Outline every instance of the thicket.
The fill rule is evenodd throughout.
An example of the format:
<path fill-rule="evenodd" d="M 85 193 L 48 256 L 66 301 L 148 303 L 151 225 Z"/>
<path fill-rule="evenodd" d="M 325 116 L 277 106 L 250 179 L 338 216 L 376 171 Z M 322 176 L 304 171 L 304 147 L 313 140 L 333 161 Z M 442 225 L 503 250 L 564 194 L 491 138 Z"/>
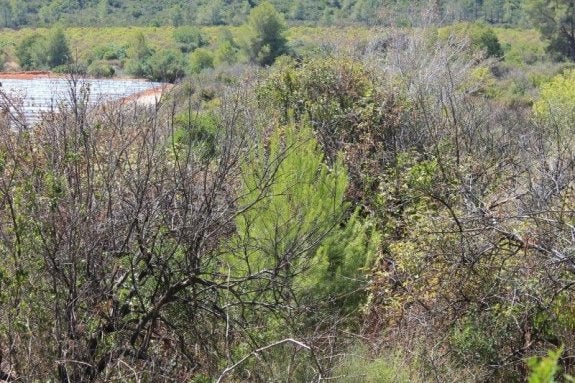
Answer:
<path fill-rule="evenodd" d="M 251 10 L 247 23 L 238 29 L 197 29 L 182 24 L 154 40 L 146 29 L 134 29 L 126 38 L 130 44 L 115 41 L 96 46 L 84 57 L 88 73 L 105 76 L 117 71 L 179 84 L 154 105 L 89 103 L 90 89 L 81 86 L 75 71 L 68 75 L 70 100 L 32 125 L 23 117 L 24 100 L 0 91 L 0 380 L 82 382 L 129 381 L 203 381 L 480 382 L 551 382 L 574 374 L 575 223 L 573 106 L 575 73 L 569 65 L 551 62 L 535 32 L 495 29 L 482 24 L 462 23 L 440 28 L 386 30 L 380 33 L 365 29 L 344 39 L 331 28 L 326 36 L 287 39 L 284 8 L 264 4 Z M 28 34 L 17 45 L 17 54 L 32 67 L 60 66 L 49 57 L 70 57 L 65 31 L 55 29 L 48 34 Z M 340 6 L 359 18 L 370 19 L 369 2 L 346 2 Z M 216 8 L 203 10 L 202 21 L 222 23 L 227 17 Z M 297 2 L 291 10 L 293 17 L 305 18 L 309 3 Z M 112 14 L 115 2 L 98 2 L 102 15 Z M 488 2 L 470 4 L 479 15 Z M 490 19 L 512 17 L 491 13 Z"/>
<path fill-rule="evenodd" d="M 270 67 L 234 66 L 199 72 L 224 58 L 200 46 L 191 52 L 198 73 L 182 81 L 156 105 L 93 105 L 74 73 L 69 75 L 71 100 L 31 127 L 19 111 L 23 101 L 1 92 L 0 157 L 0 380 L 56 380 L 64 382 L 135 381 L 384 381 L 524 381 L 545 381 L 560 373 L 573 374 L 574 223 L 572 71 L 557 68 L 538 73 L 530 64 L 510 70 L 504 60 L 510 47 L 494 44 L 489 28 L 463 25 L 443 30 L 405 30 L 348 43 L 324 40 L 321 49 L 300 50 L 296 57 L 281 56 Z M 141 33 L 129 48 L 109 44 L 93 60 L 126 60 L 124 68 L 165 78 L 184 76 L 169 69 L 181 67 L 182 49 L 156 50 Z M 184 30 L 180 43 L 202 45 L 196 30 Z M 231 50 L 242 49 L 226 32 L 217 38 Z M 530 75 L 521 93 L 506 93 L 509 83 L 518 84 Z M 42 37 L 32 36 L 26 45 L 32 53 Z M 551 359 L 533 359 L 558 349 Z M 535 103 L 523 101 L 533 93 Z"/>

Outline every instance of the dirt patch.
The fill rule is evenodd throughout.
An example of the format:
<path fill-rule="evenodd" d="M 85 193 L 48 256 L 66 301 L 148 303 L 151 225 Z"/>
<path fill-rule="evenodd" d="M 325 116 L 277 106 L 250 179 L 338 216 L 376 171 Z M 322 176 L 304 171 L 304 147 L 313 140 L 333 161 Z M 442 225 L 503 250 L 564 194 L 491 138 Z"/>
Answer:
<path fill-rule="evenodd" d="M 44 78 L 59 78 L 63 76 L 52 72 L 46 71 L 28 71 L 26 72 L 4 72 L 0 73 L 0 79 L 16 79 L 20 80 Z"/>

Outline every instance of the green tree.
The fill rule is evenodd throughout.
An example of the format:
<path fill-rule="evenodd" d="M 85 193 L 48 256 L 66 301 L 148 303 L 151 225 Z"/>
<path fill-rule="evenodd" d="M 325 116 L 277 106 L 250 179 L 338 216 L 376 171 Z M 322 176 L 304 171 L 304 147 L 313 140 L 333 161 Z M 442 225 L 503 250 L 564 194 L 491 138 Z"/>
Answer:
<path fill-rule="evenodd" d="M 242 255 L 250 260 L 249 264 L 256 270 L 275 268 L 283 270 L 286 284 L 291 286 L 292 278 L 312 266 L 317 249 L 340 220 L 345 208 L 343 201 L 345 190 L 347 186 L 347 175 L 341 160 L 336 161 L 330 169 L 324 162 L 324 158 L 310 128 L 306 126 L 299 127 L 292 124 L 284 128 L 278 129 L 271 138 L 269 145 L 263 144 L 249 156 L 244 167 L 241 204 L 252 207 L 237 218 L 238 240 L 247 253 Z M 327 253 L 320 250 L 319 255 Z M 338 267 L 332 262 L 334 270 Z"/>
<path fill-rule="evenodd" d="M 529 358 L 527 361 L 528 366 L 531 371 L 527 381 L 529 383 L 554 383 L 556 382 L 555 378 L 559 372 L 558 362 L 563 352 L 563 347 L 560 347 L 554 351 L 550 350 L 546 356 L 541 358 L 535 357 Z M 567 381 L 573 381 L 572 378 Z"/>
<path fill-rule="evenodd" d="M 486 22 L 493 24 L 498 24 L 503 22 L 505 13 L 505 0 L 483 0 L 484 17 Z"/>
<path fill-rule="evenodd" d="M 517 25 L 522 20 L 524 16 L 523 14 L 524 10 L 523 1 L 521 0 L 506 0 L 504 4 L 504 23 L 508 24 Z"/>
<path fill-rule="evenodd" d="M 471 44 L 472 49 L 476 51 L 482 50 L 487 57 L 503 57 L 503 49 L 493 29 L 486 25 L 479 23 L 468 23 L 466 22 L 453 25 L 440 30 L 439 36 L 444 39 L 446 39 L 451 36 L 462 37 L 468 38 Z"/>
<path fill-rule="evenodd" d="M 102 60 L 98 60 L 92 62 L 87 68 L 87 74 L 91 76 L 99 78 L 103 77 L 108 78 L 112 77 L 115 73 L 114 68 L 106 61 Z"/>
<path fill-rule="evenodd" d="M 348 315 L 356 311 L 359 305 L 365 301 L 368 281 L 368 273 L 380 247 L 380 236 L 374 223 L 369 219 L 361 219 L 359 208 L 346 222 L 334 230 L 319 247 L 315 255 L 315 260 L 308 274 L 298 280 L 298 290 L 300 296 L 311 304 L 318 299 L 322 301 L 322 315 L 337 312 Z"/>
<path fill-rule="evenodd" d="M 292 19 L 299 20 L 304 20 L 305 18 L 306 12 L 304 4 L 302 0 L 297 0 L 299 1 L 294 2 L 290 12 L 290 16 Z"/>
<path fill-rule="evenodd" d="M 205 69 L 214 68 L 214 57 L 210 50 L 203 48 L 199 48 L 194 51 L 190 56 L 190 71 L 193 73 L 198 73 Z"/>
<path fill-rule="evenodd" d="M 13 19 L 12 8 L 10 2 L 7 0 L 3 0 L 1 1 L 0 2 L 0 18 L 1 22 L 0 25 L 5 28 L 9 28 L 12 27 L 13 23 Z"/>
<path fill-rule="evenodd" d="M 146 39 L 143 33 L 140 32 L 136 35 L 135 40 L 129 49 L 128 56 L 135 59 L 140 60 L 145 60 L 149 58 L 153 54 L 153 50 L 148 46 Z"/>
<path fill-rule="evenodd" d="M 191 26 L 183 26 L 175 29 L 173 33 L 173 36 L 180 50 L 184 53 L 191 52 L 200 47 L 207 45 L 208 42 L 204 35 L 201 33 L 199 29 Z"/>
<path fill-rule="evenodd" d="M 224 23 L 222 12 L 223 7 L 224 9 L 224 4 L 222 0 L 213 0 L 208 2 L 203 6 L 199 10 L 197 16 L 197 23 L 205 25 L 219 25 Z"/>
<path fill-rule="evenodd" d="M 185 61 L 182 53 L 176 50 L 164 49 L 166 50 L 160 50 L 152 55 L 148 61 L 150 70 L 148 77 L 152 80 L 172 83 L 185 76 Z"/>
<path fill-rule="evenodd" d="M 234 42 L 233 36 L 228 29 L 223 29 L 220 33 L 218 37 L 218 41 L 216 50 L 214 55 L 215 63 L 218 65 L 224 64 L 231 65 L 237 62 L 238 58 L 238 52 L 239 48 L 235 41 Z"/>
<path fill-rule="evenodd" d="M 15 27 L 20 27 L 18 26 L 26 25 L 28 21 L 28 14 L 27 16 L 28 7 L 27 2 L 22 0 L 11 0 L 10 3 L 12 11 L 12 21 Z"/>
<path fill-rule="evenodd" d="M 148 60 L 154 52 L 148 45 L 145 37 L 142 33 L 138 33 L 133 44 L 130 47 L 128 51 L 128 59 L 125 64 L 125 71 L 131 75 L 138 77 L 146 77 L 149 75 L 150 71 Z"/>
<path fill-rule="evenodd" d="M 575 116 L 575 88 L 573 85 L 575 82 L 575 70 L 570 70 L 563 74 L 557 76 L 547 83 L 541 85 L 540 90 L 540 97 L 533 105 L 533 110 L 536 117 L 539 121 L 550 123 L 560 129 L 564 129 L 573 126 L 572 122 Z M 569 133 L 567 137 L 572 136 Z"/>
<path fill-rule="evenodd" d="M 170 16 L 171 22 L 174 27 L 178 27 L 182 25 L 184 22 L 183 10 L 181 6 L 173 6 L 170 10 Z"/>
<path fill-rule="evenodd" d="M 544 38 L 549 41 L 548 50 L 559 58 L 567 58 L 571 60 L 575 60 L 575 0 L 529 0 L 526 4 L 527 13 L 530 19 L 539 30 Z"/>
<path fill-rule="evenodd" d="M 252 9 L 248 17 L 246 28 L 246 33 L 247 37 L 244 43 L 244 48 L 250 61 L 262 65 L 271 65 L 278 56 L 286 52 L 286 40 L 284 33 L 286 26 L 284 19 L 269 2 L 265 2 Z"/>
<path fill-rule="evenodd" d="M 378 18 L 378 10 L 381 4 L 381 2 L 377 0 L 360 0 L 355 3 L 352 12 L 352 18 L 356 21 L 365 23 L 369 24 L 373 24 L 377 22 Z"/>
<path fill-rule="evenodd" d="M 231 65 L 237 62 L 237 48 L 233 46 L 230 42 L 224 40 L 217 48 L 215 52 L 215 63 L 218 65 L 224 64 Z"/>
<path fill-rule="evenodd" d="M 98 3 L 97 10 L 99 19 L 102 24 L 106 24 L 110 11 L 110 7 L 109 0 L 100 0 Z"/>
<path fill-rule="evenodd" d="M 62 29 L 58 28 L 49 33 L 47 39 L 38 34 L 34 34 L 23 39 L 16 47 L 16 55 L 22 68 L 26 70 L 46 68 L 54 68 L 61 65 L 67 64 L 71 62 L 71 53 L 64 33 Z"/>
<path fill-rule="evenodd" d="M 52 68 L 62 65 L 67 64 L 71 62 L 71 54 L 66 37 L 62 29 L 58 28 L 51 32 L 48 38 L 46 48 L 47 63 L 51 69 Z"/>
<path fill-rule="evenodd" d="M 45 40 L 40 34 L 33 34 L 23 39 L 16 47 L 16 56 L 19 62 L 20 66 L 23 70 L 39 69 L 46 66 L 46 58 L 44 52 Z"/>

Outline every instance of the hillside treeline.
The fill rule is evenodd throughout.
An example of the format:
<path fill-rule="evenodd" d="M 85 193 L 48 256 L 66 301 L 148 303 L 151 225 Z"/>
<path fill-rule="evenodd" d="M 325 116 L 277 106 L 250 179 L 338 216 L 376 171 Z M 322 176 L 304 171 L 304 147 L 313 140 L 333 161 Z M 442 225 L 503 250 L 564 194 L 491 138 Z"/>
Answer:
<path fill-rule="evenodd" d="M 0 27 L 15 28 L 26 27 L 42 27 L 60 23 L 69 26 L 154 25 L 158 26 L 191 24 L 212 25 L 236 25 L 244 22 L 251 9 L 263 2 L 259 0 L 199 0 L 195 1 L 173 0 L 152 1 L 148 0 L 59 0 L 55 1 L 41 0 L 1 0 L 0 5 Z M 434 17 L 444 22 L 481 20 L 489 23 L 515 25 L 523 22 L 525 4 L 535 0 L 419 0 L 415 1 L 401 0 L 300 0 L 294 1 L 272 0 L 273 5 L 287 18 L 295 23 L 316 22 L 327 24 L 356 23 L 374 25 L 401 25 L 406 26 L 419 24 Z"/>
<path fill-rule="evenodd" d="M 165 82 L 176 82 L 188 75 L 216 68 L 229 67 L 239 64 L 271 65 L 278 56 L 287 55 L 296 59 L 331 50 L 333 45 L 358 45 L 367 49 L 373 44 L 376 29 L 362 24 L 321 26 L 296 25 L 270 2 L 263 2 L 257 6 L 245 8 L 246 16 L 239 25 L 210 27 L 201 26 L 201 22 L 190 20 L 192 24 L 176 23 L 172 26 L 154 27 L 132 26 L 129 19 L 123 19 L 123 27 L 64 27 L 59 23 L 46 22 L 46 28 L 3 29 L 0 35 L 0 70 L 8 71 L 31 70 L 50 70 L 62 73 L 72 73 L 98 77 L 131 76 Z M 418 10 L 416 5 L 411 11 L 386 4 L 384 11 L 373 1 L 375 8 L 368 12 L 380 25 L 389 25 L 384 21 L 393 14 L 391 26 L 377 29 L 393 35 L 398 30 L 408 31 L 410 25 L 436 32 L 439 39 L 446 39 L 453 35 L 460 39 L 468 39 L 472 46 L 514 67 L 523 70 L 525 65 L 531 67 L 575 60 L 575 8 L 569 0 L 552 1 L 532 0 L 512 6 L 506 2 L 481 2 L 481 8 L 497 3 L 501 8 L 501 21 L 486 20 L 487 10 L 479 10 L 479 2 L 474 2 L 477 17 L 447 16 L 461 13 L 461 1 L 450 4 L 436 1 Z M 400 23 L 400 18 L 419 13 L 420 23 Z M 515 21 L 504 22 L 506 12 L 519 12 Z M 2 9 L 12 21 L 10 6 Z M 89 9 L 77 10 L 83 15 L 90 15 Z M 354 13 L 342 6 L 346 15 Z M 525 29 L 511 27 L 517 25 L 530 27 Z M 217 9 L 222 11 L 227 8 L 220 4 Z M 385 38 L 374 44 L 386 44 Z"/>
<path fill-rule="evenodd" d="M 0 92 L 0 381 L 114 382 L 328 381 L 355 382 L 476 382 L 549 381 L 555 373 L 574 374 L 575 218 L 573 128 L 573 71 L 563 64 L 504 63 L 511 57 L 484 28 L 472 39 L 455 30 L 401 29 L 359 40 L 331 41 L 297 55 L 283 56 L 271 48 L 285 43 L 281 28 L 275 36 L 255 34 L 245 51 L 251 60 L 187 76 L 155 105 L 89 103 L 90 93 L 71 71 L 69 101 L 31 126 L 20 112 L 24 100 Z M 551 359 L 533 359 L 551 352 Z"/>

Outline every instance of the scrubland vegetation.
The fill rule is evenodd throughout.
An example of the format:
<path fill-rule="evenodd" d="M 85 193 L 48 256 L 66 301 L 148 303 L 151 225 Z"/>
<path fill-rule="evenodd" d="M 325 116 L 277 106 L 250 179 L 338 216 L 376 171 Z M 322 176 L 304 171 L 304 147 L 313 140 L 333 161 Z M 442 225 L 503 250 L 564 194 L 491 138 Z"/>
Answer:
<path fill-rule="evenodd" d="M 575 5 L 569 1 L 436 1 L 409 8 L 409 3 L 368 1 L 271 3 L 199 2 L 187 11 L 176 0 L 156 13 L 172 15 L 170 26 L 150 26 L 157 16 L 138 12 L 139 2 L 29 2 L 18 23 L 0 33 L 5 69 L 57 69 L 70 78 L 70 102 L 32 126 L 18 112 L 23 100 L 0 93 L 0 381 L 125 382 L 540 382 L 573 381 L 575 350 L 575 73 L 569 24 L 575 15 Z M 130 75 L 177 83 L 156 105 L 87 103 L 91 92 L 76 81 L 82 76 Z M 23 2 L 10 1 L 11 13 Z M 133 26 L 118 27 L 123 17 Z"/>

